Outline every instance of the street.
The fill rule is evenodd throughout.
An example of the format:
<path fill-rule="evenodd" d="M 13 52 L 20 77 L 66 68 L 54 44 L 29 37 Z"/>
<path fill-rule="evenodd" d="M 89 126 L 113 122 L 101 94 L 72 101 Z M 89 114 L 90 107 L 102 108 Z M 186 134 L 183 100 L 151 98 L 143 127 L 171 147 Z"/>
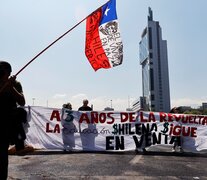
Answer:
<path fill-rule="evenodd" d="M 26 180 L 60 180 L 65 179 L 74 180 L 78 179 L 83 180 L 132 180 L 136 179 L 140 180 L 145 179 L 164 179 L 162 180 L 171 179 L 207 179 L 207 165 L 206 167 L 207 158 L 206 154 L 179 153 L 165 152 L 155 152 L 151 151 L 146 153 L 140 152 L 141 153 L 131 152 L 120 152 L 116 153 L 102 152 L 67 152 L 67 153 L 60 151 L 36 151 L 33 153 L 22 156 L 10 155 L 9 160 L 10 160 L 9 169 L 9 180 L 19 179 Z"/>

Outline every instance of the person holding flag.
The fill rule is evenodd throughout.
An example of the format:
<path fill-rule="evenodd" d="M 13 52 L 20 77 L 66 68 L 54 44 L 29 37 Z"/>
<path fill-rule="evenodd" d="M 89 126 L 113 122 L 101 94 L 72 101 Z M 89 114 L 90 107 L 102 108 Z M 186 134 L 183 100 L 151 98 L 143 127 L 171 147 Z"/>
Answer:
<path fill-rule="evenodd" d="M 20 138 L 16 136 L 17 126 L 17 117 L 15 116 L 16 108 L 17 110 L 17 105 L 24 106 L 25 104 L 25 99 L 23 93 L 21 84 L 17 81 L 16 80 L 16 76 L 10 76 L 12 70 L 11 66 L 8 62 L 4 61 L 0 61 L 0 116 L 1 129 L 0 132 L 0 180 L 6 180 L 8 175 L 8 148 L 10 143 L 14 140 L 16 140 Z M 23 144 L 21 148 L 24 148 Z"/>

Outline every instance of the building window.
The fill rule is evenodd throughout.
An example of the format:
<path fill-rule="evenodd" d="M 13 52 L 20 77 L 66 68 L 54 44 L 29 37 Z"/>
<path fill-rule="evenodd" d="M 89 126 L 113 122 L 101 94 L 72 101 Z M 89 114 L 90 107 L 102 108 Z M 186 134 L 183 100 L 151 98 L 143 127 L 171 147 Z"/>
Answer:
<path fill-rule="evenodd" d="M 154 101 L 155 100 L 155 96 L 153 95 L 151 95 L 151 100 Z"/>
<path fill-rule="evenodd" d="M 152 49 L 152 30 L 149 26 L 149 35 L 148 33 L 149 37 L 149 49 Z"/>
<path fill-rule="evenodd" d="M 154 90 L 154 78 L 153 69 L 150 69 L 150 89 L 153 90 Z"/>

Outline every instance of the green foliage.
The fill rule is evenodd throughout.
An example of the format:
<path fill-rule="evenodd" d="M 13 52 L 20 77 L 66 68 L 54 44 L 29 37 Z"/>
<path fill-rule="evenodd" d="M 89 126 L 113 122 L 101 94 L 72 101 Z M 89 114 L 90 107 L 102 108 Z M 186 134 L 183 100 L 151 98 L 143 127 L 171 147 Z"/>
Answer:
<path fill-rule="evenodd" d="M 205 115 L 207 115 L 207 109 L 204 109 L 202 114 Z"/>
<path fill-rule="evenodd" d="M 202 115 L 207 115 L 207 109 L 203 110 L 199 109 L 190 109 L 192 110 L 188 110 L 183 113 L 185 114 L 189 114 Z"/>

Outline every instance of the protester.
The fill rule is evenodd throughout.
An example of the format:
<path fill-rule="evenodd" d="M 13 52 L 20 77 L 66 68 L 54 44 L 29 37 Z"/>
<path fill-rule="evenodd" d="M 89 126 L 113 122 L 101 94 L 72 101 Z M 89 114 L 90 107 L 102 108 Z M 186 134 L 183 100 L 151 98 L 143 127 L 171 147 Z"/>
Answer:
<path fill-rule="evenodd" d="M 75 148 L 75 132 L 77 132 L 77 129 L 73 121 L 72 110 L 72 105 L 69 103 L 65 103 L 67 104 L 63 104 L 62 114 L 68 115 L 63 119 L 61 121 L 63 127 L 62 130 L 62 138 L 65 152 L 69 152 Z"/>
<path fill-rule="evenodd" d="M 64 103 L 62 107 L 67 109 L 72 110 L 72 106 L 71 103 L 66 103 L 65 105 Z"/>
<path fill-rule="evenodd" d="M 143 141 L 142 146 L 138 148 L 139 147 L 136 147 L 135 152 L 137 153 L 142 152 L 143 153 L 147 153 L 147 151 L 145 147 L 147 146 L 145 146 L 146 142 L 145 144 L 146 140 L 146 138 L 144 134 L 143 139 Z M 143 108 L 139 108 L 141 109 L 137 110 L 138 116 L 140 112 L 145 110 Z"/>
<path fill-rule="evenodd" d="M 83 124 L 81 123 L 79 123 L 79 129 L 81 140 L 83 150 L 90 150 L 95 149 L 95 139 L 98 135 L 96 127 L 96 124 L 94 123 L 90 123 L 85 125 L 84 128 L 82 128 Z M 89 103 L 87 99 L 84 99 L 83 101 L 83 105 L 80 107 L 79 107 L 78 111 L 90 111 L 94 110 L 92 108 L 88 106 L 88 102 Z M 94 133 L 91 133 L 92 132 Z"/>
<path fill-rule="evenodd" d="M 14 128 L 11 128 L 13 132 L 12 131 L 12 135 L 13 133 L 15 138 L 12 138 L 11 142 L 10 140 L 10 145 L 8 150 L 8 154 L 11 155 L 15 155 L 13 154 L 19 155 L 23 155 L 30 152 L 33 152 L 34 150 L 33 146 L 28 144 L 29 143 L 25 142 L 26 136 L 26 132 L 28 131 L 28 127 L 27 112 L 23 107 L 17 107 L 12 114 L 13 114 L 12 123 L 12 127 Z M 13 120 L 14 119 L 16 120 Z"/>
<path fill-rule="evenodd" d="M 183 152 L 182 145 L 182 139 L 181 138 L 183 137 L 179 136 L 175 136 L 175 141 L 173 145 L 172 152 L 176 152 L 176 149 L 179 149 L 180 152 Z M 182 108 L 180 107 L 175 107 L 171 109 L 170 112 L 170 113 L 174 113 L 177 114 L 182 113 Z"/>
<path fill-rule="evenodd" d="M 80 107 L 79 107 L 78 111 L 92 111 L 92 108 L 88 106 L 88 102 L 89 103 L 87 99 L 84 99 L 83 101 L 83 105 Z"/>
<path fill-rule="evenodd" d="M 11 65 L 8 62 L 4 61 L 0 61 L 0 116 L 1 125 L 0 138 L 0 179 L 2 180 L 6 180 L 8 176 L 8 151 L 9 145 L 12 141 L 16 139 L 15 134 L 13 134 L 14 126 L 18 122 L 15 122 L 14 114 L 15 114 L 17 109 L 17 105 L 24 106 L 25 104 L 25 100 L 20 82 L 16 81 L 16 77 L 14 76 L 10 76 L 12 71 Z"/>

